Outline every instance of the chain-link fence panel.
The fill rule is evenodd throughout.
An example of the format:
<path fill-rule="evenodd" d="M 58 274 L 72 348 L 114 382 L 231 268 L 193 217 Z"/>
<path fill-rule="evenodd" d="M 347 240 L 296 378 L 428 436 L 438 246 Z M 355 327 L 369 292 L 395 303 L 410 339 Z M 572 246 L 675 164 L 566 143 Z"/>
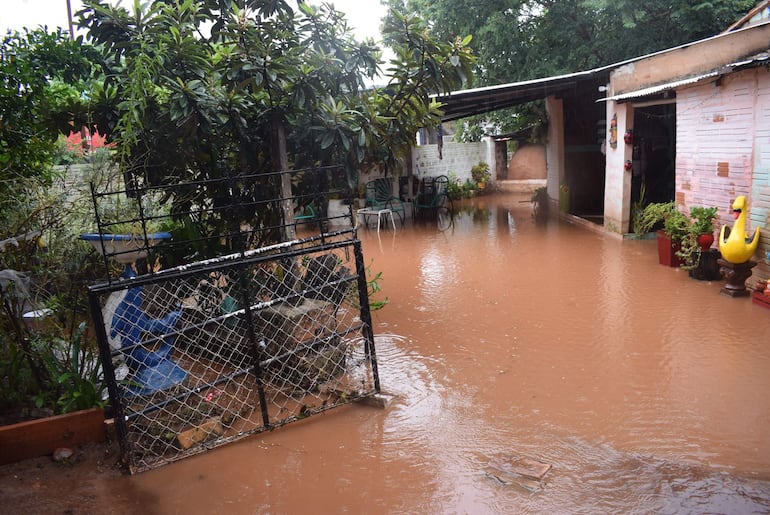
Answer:
<path fill-rule="evenodd" d="M 92 308 L 98 309 L 93 318 L 100 321 L 109 359 L 104 361 L 118 433 L 131 472 L 149 469 L 248 435 L 277 427 L 375 393 L 378 389 L 374 349 L 369 328 L 362 318 L 360 245 L 350 242 L 319 249 L 313 247 L 273 256 L 239 260 L 155 274 L 147 280 L 136 278 L 92 291 Z"/>
<path fill-rule="evenodd" d="M 288 219 L 283 225 L 260 225 L 259 231 L 242 222 L 239 231 L 206 240 L 217 241 L 221 248 L 237 247 L 237 251 L 162 269 L 154 265 L 158 255 L 174 250 L 166 241 L 171 235 L 146 231 L 147 220 L 141 219 L 142 237 L 128 239 L 129 250 L 122 250 L 120 238 L 102 234 L 88 236 L 105 257 L 126 265 L 121 278 L 90 287 L 90 299 L 116 430 L 126 464 L 131 472 L 145 471 L 253 434 L 281 426 L 379 392 L 379 382 L 368 302 L 366 270 L 360 244 L 351 220 L 350 226 L 331 232 L 325 206 L 329 201 L 321 192 L 275 200 L 283 207 L 294 205 L 300 217 L 313 210 L 304 207 L 321 206 L 311 218 Z M 270 245 L 255 246 L 267 230 L 293 236 L 298 224 L 313 225 L 319 233 Z M 147 272 L 136 274 L 136 260 L 147 260 Z M 241 180 L 240 189 L 253 188 Z M 97 214 L 99 197 L 94 196 Z M 326 182 L 330 173 L 322 171 Z"/>

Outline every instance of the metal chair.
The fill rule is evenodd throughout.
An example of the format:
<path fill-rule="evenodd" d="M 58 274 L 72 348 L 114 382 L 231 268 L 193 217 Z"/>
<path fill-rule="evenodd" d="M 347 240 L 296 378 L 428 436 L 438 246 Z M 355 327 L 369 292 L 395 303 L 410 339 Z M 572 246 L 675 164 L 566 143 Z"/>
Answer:
<path fill-rule="evenodd" d="M 448 195 L 448 186 L 449 180 L 447 176 L 443 175 L 435 177 L 422 179 L 421 190 L 415 199 L 413 213 L 415 219 L 425 211 L 437 212 L 439 208 L 445 207 L 448 201 L 451 209 L 452 200 Z"/>
<path fill-rule="evenodd" d="M 381 210 L 388 210 L 397 215 L 403 225 L 405 221 L 405 207 L 402 201 L 393 195 L 393 184 L 391 178 L 378 178 L 366 183 L 365 189 L 366 201 L 366 207 L 375 212 Z"/>
<path fill-rule="evenodd" d="M 316 219 L 316 213 L 312 205 L 313 204 L 307 204 L 300 209 L 294 216 L 295 230 L 296 230 L 298 224 L 304 225 L 313 223 Z"/>

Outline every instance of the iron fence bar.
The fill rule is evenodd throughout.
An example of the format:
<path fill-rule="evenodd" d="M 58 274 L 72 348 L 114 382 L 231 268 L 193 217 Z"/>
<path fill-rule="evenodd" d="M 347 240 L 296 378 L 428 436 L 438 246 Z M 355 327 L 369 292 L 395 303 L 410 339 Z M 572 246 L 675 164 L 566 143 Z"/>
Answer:
<path fill-rule="evenodd" d="M 165 398 L 161 401 L 151 404 L 140 410 L 132 410 L 129 414 L 124 416 L 126 421 L 148 414 L 163 408 L 171 403 L 186 400 L 206 389 L 214 387 L 222 383 L 231 381 L 240 376 L 251 373 L 251 368 L 240 369 L 219 378 L 215 381 L 199 386 L 179 394 Z"/>
<path fill-rule="evenodd" d="M 158 271 L 152 275 L 143 275 L 111 282 L 104 282 L 90 286 L 89 290 L 99 293 L 117 291 L 133 287 L 153 284 L 162 279 L 178 279 L 188 277 L 200 273 L 256 264 L 277 259 L 286 256 L 295 256 L 332 250 L 343 247 L 348 247 L 355 243 L 353 239 L 335 241 L 282 253 L 266 254 L 267 251 L 289 248 L 296 245 L 305 244 L 327 239 L 331 236 L 340 236 L 354 233 L 352 227 L 323 235 L 316 235 L 303 239 L 250 250 L 244 252 L 244 260 L 239 262 L 234 261 L 240 257 L 241 253 L 234 253 L 197 262 L 190 265 L 182 265 Z"/>
<path fill-rule="evenodd" d="M 89 305 L 92 319 L 94 322 L 95 330 L 101 363 L 110 401 L 115 427 L 122 453 L 127 453 L 128 431 L 125 421 L 123 407 L 121 400 L 120 390 L 116 379 L 114 367 L 111 357 L 111 352 L 98 295 L 89 291 Z"/>
<path fill-rule="evenodd" d="M 95 187 L 94 182 L 89 183 L 91 191 L 97 229 L 98 233 L 101 234 L 103 228 L 99 214 L 98 206 Z M 109 257 L 106 250 L 103 238 L 100 238 L 100 243 L 102 251 L 102 259 L 104 263 L 104 268 L 107 273 L 108 279 L 110 279 L 109 274 L 110 267 L 109 264 Z"/>
<path fill-rule="evenodd" d="M 315 339 L 311 342 L 303 344 L 280 355 L 268 358 L 260 362 L 261 365 L 270 365 L 277 361 L 294 356 L 303 351 L 311 350 L 315 350 L 328 344 L 336 337 L 343 337 L 355 332 L 363 328 L 364 324 L 361 324 L 348 328 L 343 331 L 333 333 L 319 339 Z"/>
<path fill-rule="evenodd" d="M 374 337 L 368 293 L 368 286 L 361 241 L 357 239 L 354 244 L 354 250 L 358 282 L 359 300 L 361 308 L 361 319 L 364 324 L 365 349 L 368 357 L 372 364 L 372 370 L 376 392 L 380 393 L 380 386 L 377 362 L 374 341 Z"/>
<path fill-rule="evenodd" d="M 137 348 L 159 343 L 170 337 L 182 336 L 189 332 L 204 328 L 216 322 L 220 322 L 243 315 L 246 316 L 246 309 L 242 308 L 226 314 L 211 318 L 209 318 L 200 324 L 191 324 L 179 329 L 153 336 L 149 336 L 140 342 L 122 347 L 120 349 L 111 351 L 112 357 L 116 357 Z M 262 301 L 249 307 L 251 311 L 262 310 L 277 305 L 290 302 L 297 299 L 306 297 L 310 293 L 319 292 L 328 287 L 340 285 L 357 280 L 355 276 L 340 279 L 326 283 L 320 286 L 308 288 L 298 291 L 290 295 L 275 298 L 268 301 Z"/>
<path fill-rule="evenodd" d="M 191 186 L 205 186 L 225 182 L 231 182 L 230 179 L 234 179 L 240 181 L 252 181 L 260 179 L 266 179 L 288 175 L 295 177 L 306 174 L 322 176 L 325 173 L 334 172 L 341 172 L 344 176 L 344 170 L 342 166 L 338 165 L 327 165 L 327 166 L 303 168 L 297 169 L 254 173 L 238 175 L 229 175 L 225 177 L 199 180 L 195 181 L 173 184 L 166 184 L 152 185 L 144 184 L 135 188 L 128 189 L 128 188 L 103 191 L 98 191 L 94 190 L 94 197 L 98 198 L 118 195 L 122 194 L 128 196 L 129 193 L 133 194 L 138 192 L 142 195 L 152 191 L 173 192 Z M 347 184 L 343 187 L 336 190 L 330 190 L 329 193 L 333 192 L 338 193 L 350 189 Z"/>
<path fill-rule="evenodd" d="M 118 194 L 125 194 L 139 191 L 142 193 L 155 190 L 164 191 L 179 189 L 183 186 L 196 185 L 204 185 L 220 183 L 227 179 L 221 178 L 213 178 L 175 184 L 166 184 L 150 185 L 144 184 L 143 186 L 129 189 L 113 190 L 105 192 L 97 192 L 97 196 L 101 197 Z M 329 170 L 344 170 L 341 165 L 327 165 L 323 166 L 303 168 L 290 170 L 258 172 L 233 176 L 240 180 L 246 180 L 258 178 L 277 176 L 285 174 L 297 175 L 306 172 L 314 172 L 319 173 Z"/>
<path fill-rule="evenodd" d="M 185 392 L 165 399 L 140 410 L 133 410 L 128 415 L 124 415 L 125 421 L 149 414 L 162 408 L 174 402 L 188 400 L 191 396 L 199 394 L 202 391 L 233 380 L 238 377 L 252 372 L 253 368 L 240 369 L 221 377 L 216 380 L 196 387 Z M 359 324 L 343 331 L 332 334 L 303 345 L 281 355 L 261 361 L 259 366 L 270 365 L 279 360 L 294 356 L 303 351 L 310 350 L 315 350 L 326 345 L 333 339 L 337 337 L 343 337 L 360 330 L 364 327 L 364 324 Z M 271 425 L 263 422 L 267 428 Z"/>
<path fill-rule="evenodd" d="M 260 356 L 261 350 L 259 347 L 251 309 L 251 290 L 249 286 L 250 281 L 246 275 L 246 269 L 247 265 L 243 262 L 245 257 L 246 243 L 244 240 L 243 246 L 237 255 L 241 266 L 235 266 L 234 269 L 236 271 L 241 295 L 241 301 L 244 308 L 244 316 L 246 328 L 246 338 L 248 343 L 248 347 L 252 355 L 252 368 L 254 376 L 254 381 L 257 389 L 262 418 L 264 426 L 269 426 L 270 422 L 260 363 Z M 230 174 L 228 174 L 228 179 L 231 191 L 235 191 L 234 180 L 236 179 Z M 237 208 L 234 202 L 230 202 L 230 208 Z M 272 194 L 273 197 L 281 195 Z M 230 198 L 235 201 L 235 196 Z"/>
<path fill-rule="evenodd" d="M 269 426 L 270 422 L 262 375 L 262 369 L 260 363 L 260 356 L 262 351 L 259 347 L 253 320 L 251 308 L 248 281 L 245 275 L 245 267 L 241 267 L 238 274 L 239 282 L 241 287 L 242 299 L 245 306 L 244 312 L 246 324 L 247 337 L 252 355 L 253 365 L 253 372 L 259 400 L 263 422 L 264 426 Z"/>

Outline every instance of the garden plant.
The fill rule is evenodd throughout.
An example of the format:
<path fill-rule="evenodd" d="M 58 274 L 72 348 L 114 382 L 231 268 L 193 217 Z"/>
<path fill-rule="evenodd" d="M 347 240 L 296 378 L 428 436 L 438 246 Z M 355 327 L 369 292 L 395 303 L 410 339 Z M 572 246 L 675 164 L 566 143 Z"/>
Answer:
<path fill-rule="evenodd" d="M 0 269 L 24 281 L 2 280 L 3 317 L 0 326 L 0 411 L 37 406 L 57 413 L 102 404 L 93 331 L 84 306 L 87 285 L 103 277 L 102 262 L 77 234 L 96 230 L 87 188 L 73 186 L 115 179 L 126 191 L 125 206 L 141 198 L 146 187 L 158 188 L 153 208 L 171 214 L 207 209 L 214 214 L 193 219 L 174 218 L 176 224 L 197 235 L 223 234 L 245 222 L 256 228 L 272 228 L 284 213 L 255 208 L 264 191 L 238 183 L 239 175 L 264 174 L 268 182 L 272 171 L 314 166 L 343 165 L 354 188 L 358 170 L 378 162 L 388 174 L 397 174 L 417 128 L 438 124 L 441 106 L 429 96 L 459 88 L 469 80 L 474 59 L 469 48 L 470 37 L 437 40 L 422 19 L 393 11 L 382 32 L 395 57 L 385 64 L 374 40 L 355 41 L 342 14 L 327 4 L 318 7 L 280 0 L 186 1 L 176 0 L 132 2 L 129 9 L 105 1 L 87 0 L 77 19 L 88 36 L 71 40 L 65 33 L 42 30 L 5 35 L 0 54 Z M 86 164 L 99 164 L 100 174 L 77 178 L 53 168 L 53 161 L 70 162 L 73 156 L 61 154 L 57 139 L 83 126 L 106 135 L 110 150 L 85 156 Z M 238 198 L 245 207 L 238 213 L 215 210 L 225 199 Z M 25 324 L 23 313 L 33 308 L 45 314 L 40 324 Z M 265 230 L 264 245 L 286 236 Z M 388 76 L 383 87 L 372 87 L 385 66 Z M 226 190 L 214 179 L 233 178 Z M 213 254 L 222 249 L 198 249 Z"/>

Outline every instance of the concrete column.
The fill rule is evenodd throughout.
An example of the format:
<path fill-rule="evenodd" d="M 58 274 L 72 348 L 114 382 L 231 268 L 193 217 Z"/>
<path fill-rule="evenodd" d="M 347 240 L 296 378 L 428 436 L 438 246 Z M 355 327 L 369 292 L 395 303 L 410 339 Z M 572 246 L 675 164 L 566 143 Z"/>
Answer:
<path fill-rule="evenodd" d="M 604 226 L 607 231 L 622 234 L 628 231 L 630 219 L 631 187 L 632 180 L 631 171 L 625 171 L 625 162 L 632 159 L 632 146 L 624 144 L 623 137 L 627 128 L 633 128 L 634 110 L 630 103 L 619 103 L 612 101 L 607 101 L 607 114 L 606 155 L 605 184 L 604 213 Z M 611 129 L 613 118 L 616 122 L 616 142 L 614 149 L 611 140 Z"/>
<path fill-rule="evenodd" d="M 547 190 L 548 196 L 552 202 L 556 202 L 559 198 L 559 189 L 565 180 L 565 167 L 564 163 L 565 155 L 564 132 L 563 103 L 563 99 L 558 99 L 553 96 L 546 97 L 546 109 L 548 117 L 548 141 L 546 147 L 546 168 Z"/>

